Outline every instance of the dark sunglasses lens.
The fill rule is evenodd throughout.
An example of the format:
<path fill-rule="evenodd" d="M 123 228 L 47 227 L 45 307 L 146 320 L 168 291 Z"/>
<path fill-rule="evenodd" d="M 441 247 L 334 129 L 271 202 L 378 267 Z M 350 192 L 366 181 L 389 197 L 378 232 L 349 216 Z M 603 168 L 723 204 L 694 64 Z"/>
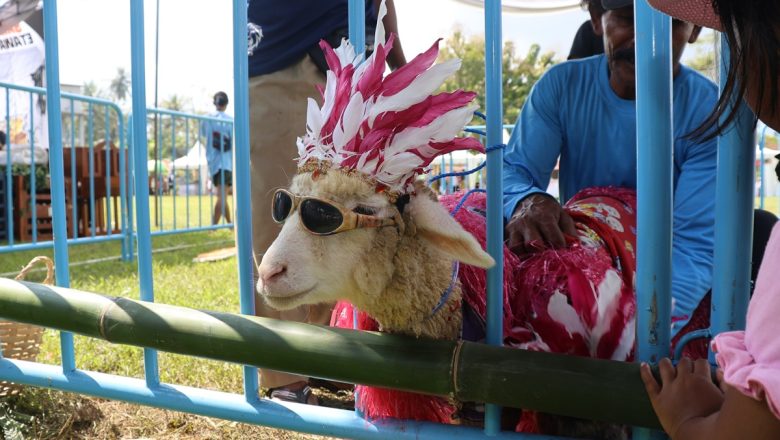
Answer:
<path fill-rule="evenodd" d="M 273 219 L 277 222 L 283 222 L 289 215 L 292 208 L 293 201 L 290 195 L 283 191 L 279 191 L 274 194 L 272 209 L 272 215 Z"/>
<path fill-rule="evenodd" d="M 343 223 L 343 217 L 340 211 L 334 206 L 324 202 L 311 199 L 303 201 L 300 206 L 300 213 L 303 224 L 307 229 L 315 233 L 322 234 L 326 234 L 334 232 Z"/>

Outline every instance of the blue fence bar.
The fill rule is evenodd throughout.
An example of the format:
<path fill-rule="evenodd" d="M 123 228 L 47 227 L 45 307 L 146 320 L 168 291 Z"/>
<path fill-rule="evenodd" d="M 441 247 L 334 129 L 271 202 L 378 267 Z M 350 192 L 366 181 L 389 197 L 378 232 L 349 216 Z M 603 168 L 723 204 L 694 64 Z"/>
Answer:
<path fill-rule="evenodd" d="M 167 384 L 156 387 L 147 387 L 143 380 L 92 372 L 80 371 L 64 374 L 55 367 L 43 364 L 5 359 L 0 362 L 0 375 L 13 382 L 57 389 L 111 399 L 121 400 L 230 420 L 343 438 L 400 440 L 407 439 L 470 439 L 485 438 L 479 429 L 454 425 L 390 420 L 372 423 L 357 416 L 351 411 L 298 404 L 277 403 L 267 400 L 247 401 L 240 395 Z M 552 436 L 526 435 L 509 432 L 502 432 L 491 438 L 523 440 L 554 440 Z"/>
<path fill-rule="evenodd" d="M 487 250 L 496 262 L 495 266 L 489 269 L 487 275 L 487 330 L 486 343 L 493 345 L 503 345 L 503 200 L 502 195 L 503 149 L 498 148 L 487 152 Z M 488 148 L 499 145 L 503 142 L 502 85 L 502 41 L 501 0 L 486 0 L 485 5 L 485 64 L 486 80 L 487 144 Z M 497 435 L 501 426 L 501 408 L 493 404 L 487 404 L 485 410 L 485 432 L 489 435 Z"/>
<path fill-rule="evenodd" d="M 753 231 L 753 216 L 755 181 L 755 141 L 752 114 L 744 104 L 739 104 L 739 110 L 734 126 L 729 128 L 718 140 L 718 171 L 716 187 L 716 214 L 713 287 L 712 296 L 711 330 L 713 335 L 726 331 L 740 330 L 745 328 L 747 308 L 749 297 L 751 246 Z M 729 57 L 726 39 L 722 37 L 721 91 L 725 81 Z"/>
<path fill-rule="evenodd" d="M 131 128 L 133 134 L 135 163 L 136 221 L 138 252 L 138 266 L 140 293 L 141 300 L 154 302 L 152 263 L 152 252 L 148 196 L 148 177 L 147 160 L 148 154 L 146 128 L 145 60 L 144 55 L 144 29 L 143 0 L 131 0 L 130 7 L 131 30 L 132 88 L 132 106 L 134 118 Z M 154 387 L 159 384 L 159 373 L 156 350 L 144 347 L 144 367 L 147 386 Z"/>
<path fill-rule="evenodd" d="M 671 19 L 649 7 L 646 0 L 635 0 L 637 143 L 637 195 L 638 199 L 637 240 L 637 359 L 643 361 L 656 362 L 662 358 L 670 355 L 671 312 L 671 279 L 673 184 L 672 170 L 673 156 Z M 635 429 L 634 439 L 662 438 L 662 434 L 643 429 Z"/>
<path fill-rule="evenodd" d="M 248 90 L 247 3 L 242 0 L 233 0 L 233 47 L 235 112 L 236 116 L 234 151 L 236 184 L 235 197 L 235 211 L 240 307 L 241 313 L 250 315 L 254 313 L 255 290 L 252 245 L 250 165 L 249 111 Z M 258 384 L 257 369 L 244 366 L 244 395 L 247 402 L 254 405 L 258 399 Z"/>
<path fill-rule="evenodd" d="M 152 231 L 152 236 L 169 235 L 168 232 L 175 233 L 193 232 L 199 229 L 212 231 L 211 216 L 215 204 L 214 195 L 215 184 L 207 194 L 203 194 L 204 187 L 211 185 L 211 176 L 205 161 L 204 151 L 213 147 L 207 133 L 205 138 L 200 131 L 204 124 L 223 125 L 233 131 L 233 122 L 215 117 L 198 115 L 166 109 L 150 108 L 147 112 L 147 126 L 151 133 L 154 122 L 158 120 L 157 140 L 158 138 L 157 160 L 158 168 L 154 170 L 154 189 L 153 193 L 156 198 L 156 226 Z M 197 173 L 198 227 L 190 225 L 189 214 L 190 193 L 194 192 L 191 183 L 190 175 L 193 171 Z M 225 183 L 230 183 L 223 172 L 218 177 L 220 184 L 218 189 L 224 201 L 229 197 Z M 163 149 L 168 147 L 164 140 L 170 141 L 171 152 L 164 155 L 172 159 L 169 174 L 162 165 Z M 208 214 L 208 227 L 203 227 L 202 216 L 203 198 L 206 198 L 211 209 Z M 184 191 L 185 195 L 184 222 L 178 217 L 183 214 L 179 205 L 182 200 L 177 191 Z M 233 222 L 222 221 L 218 226 L 223 230 L 234 226 Z M 176 165 L 176 160 L 185 159 L 185 167 Z M 224 219 L 227 208 L 224 203 L 220 212 Z M 185 172 L 183 186 L 180 184 L 180 172 Z M 196 159 L 197 163 L 195 168 L 190 168 L 191 159 Z M 170 203 L 164 203 L 166 192 L 170 195 Z M 189 131 L 196 128 L 197 135 L 191 137 Z M 195 147 L 197 147 L 196 157 L 191 156 Z M 185 155 L 177 159 L 176 155 L 181 152 Z M 169 183 L 168 174 L 174 179 Z M 190 145 L 192 138 L 198 141 Z"/>
<path fill-rule="evenodd" d="M 98 238 L 92 232 L 100 222 L 101 233 L 121 240 L 122 236 L 113 234 L 117 228 L 123 233 L 129 226 L 127 220 L 127 209 L 128 203 L 126 191 L 122 189 L 129 175 L 125 159 L 125 144 L 123 136 L 119 136 L 118 146 L 112 147 L 113 131 L 124 134 L 124 116 L 116 104 L 100 98 L 61 93 L 61 106 L 55 106 L 56 100 L 49 103 L 48 108 L 59 107 L 61 121 L 56 127 L 49 124 L 49 131 L 56 131 L 60 136 L 62 157 L 58 159 L 60 163 L 70 162 L 70 170 L 64 178 L 64 201 L 71 206 L 66 213 L 66 236 L 68 244 L 81 244 L 89 242 L 78 239 L 87 236 Z M 14 184 L 12 166 L 4 166 L 3 178 L 8 189 L 5 200 L 6 210 L 4 215 L 7 220 L 4 229 L 7 243 L 0 245 L 0 254 L 21 250 L 53 248 L 52 239 L 42 240 L 41 234 L 51 232 L 44 223 L 49 219 L 42 219 L 38 210 L 47 202 L 41 202 L 36 210 L 36 193 L 40 193 L 42 182 L 35 176 L 40 165 L 38 161 L 42 148 L 35 146 L 39 142 L 32 136 L 29 162 L 20 163 L 12 154 L 13 145 L 3 153 L 4 163 L 29 167 L 31 176 L 28 181 L 29 188 L 17 188 Z M 105 120 L 104 126 L 105 154 L 103 158 L 97 156 L 93 147 L 89 158 L 92 163 L 92 169 L 81 169 L 77 157 L 77 151 L 89 150 L 89 147 L 77 147 L 77 129 L 92 126 L 92 134 L 97 126 L 88 116 L 79 118 L 76 104 L 94 108 L 102 107 Z M 79 184 L 79 173 L 86 176 L 93 183 L 96 169 L 94 158 L 105 160 L 105 173 L 100 175 L 106 178 L 105 194 L 97 195 L 97 188 L 87 182 L 83 186 Z M 48 90 L 42 88 L 0 83 L 0 88 L 5 91 L 7 106 L 11 104 L 9 98 L 12 93 L 25 93 L 29 96 L 45 96 Z M 30 194 L 29 213 L 14 212 L 16 201 L 23 191 Z M 117 155 L 119 162 L 118 179 L 119 193 L 111 183 L 113 175 L 111 171 Z M 105 223 L 99 221 L 88 212 L 83 216 L 79 211 L 80 206 L 98 213 Z M 98 197 L 106 199 L 107 207 L 96 211 L 93 207 Z M 112 198 L 118 195 L 119 214 L 110 209 Z M 64 139 L 68 140 L 69 153 L 64 150 Z M 62 118 L 62 107 L 71 114 Z M 19 239 L 15 238 L 15 224 L 17 224 Z M 51 157 L 55 150 L 49 149 L 46 155 Z M 59 197 L 54 197 L 51 203 L 59 203 Z M 78 156 L 87 160 L 87 154 Z M 71 227 L 67 228 L 67 221 L 71 222 Z M 93 118 L 99 113 L 92 111 Z M 94 147 L 94 140 L 88 142 Z"/>
<path fill-rule="evenodd" d="M 44 0 L 44 32 L 47 37 L 45 46 L 47 91 L 48 113 L 49 135 L 49 156 L 51 183 L 50 187 L 53 216 L 55 267 L 57 285 L 64 287 L 70 286 L 65 199 L 64 170 L 61 125 L 61 111 L 57 18 L 56 0 Z M 75 370 L 75 359 L 73 347 L 73 335 L 67 332 L 61 332 L 62 371 L 67 372 Z M 35 223 L 33 231 L 37 230 Z M 36 193 L 33 191 L 33 200 Z"/>

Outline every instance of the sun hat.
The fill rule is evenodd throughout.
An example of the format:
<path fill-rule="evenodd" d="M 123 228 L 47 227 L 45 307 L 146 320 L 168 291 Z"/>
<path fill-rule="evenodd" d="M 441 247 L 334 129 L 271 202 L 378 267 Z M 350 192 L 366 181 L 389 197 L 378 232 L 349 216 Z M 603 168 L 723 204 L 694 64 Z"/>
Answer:
<path fill-rule="evenodd" d="M 722 30 L 719 18 L 715 12 L 711 0 L 648 0 L 648 3 L 654 8 L 674 18 L 701 26 L 711 28 L 718 30 Z M 633 4 L 633 0 L 601 0 L 602 5 L 605 10 L 612 10 L 622 8 Z"/>
<path fill-rule="evenodd" d="M 701 26 L 721 30 L 722 28 L 719 17 L 715 12 L 711 0 L 648 0 L 649 4 L 656 9 L 675 18 Z"/>

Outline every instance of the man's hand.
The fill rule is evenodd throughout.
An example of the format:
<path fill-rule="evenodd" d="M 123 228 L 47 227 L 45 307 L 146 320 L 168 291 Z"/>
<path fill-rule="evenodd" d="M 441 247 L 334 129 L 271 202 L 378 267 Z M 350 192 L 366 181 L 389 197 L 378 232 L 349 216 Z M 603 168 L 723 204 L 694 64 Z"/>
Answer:
<path fill-rule="evenodd" d="M 684 357 L 675 368 L 667 357 L 658 364 L 663 384 L 658 384 L 651 372 L 649 365 L 643 364 L 640 369 L 641 376 L 653 407 L 664 429 L 673 439 L 680 438 L 677 434 L 681 427 L 687 422 L 693 422 L 697 419 L 705 418 L 719 411 L 724 401 L 724 391 L 712 382 L 710 366 L 705 358 L 694 361 Z"/>
<path fill-rule="evenodd" d="M 547 247 L 558 248 L 566 248 L 566 241 L 564 235 L 576 236 L 576 231 L 574 223 L 570 216 L 564 211 L 559 203 L 549 195 L 533 194 L 523 199 L 517 207 L 507 226 L 508 244 L 510 250 L 519 255 L 536 251 Z"/>

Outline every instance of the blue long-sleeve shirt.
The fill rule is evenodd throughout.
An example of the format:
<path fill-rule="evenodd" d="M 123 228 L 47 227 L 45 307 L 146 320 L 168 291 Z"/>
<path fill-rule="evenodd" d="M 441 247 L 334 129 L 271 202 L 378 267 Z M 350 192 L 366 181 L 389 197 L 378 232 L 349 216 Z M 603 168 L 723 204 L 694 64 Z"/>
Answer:
<path fill-rule="evenodd" d="M 555 65 L 540 79 L 531 92 L 518 120 L 504 154 L 504 216 L 509 219 L 520 201 L 531 194 L 544 193 L 559 157 L 559 183 L 561 198 L 565 202 L 583 188 L 608 185 L 636 188 L 637 161 L 635 101 L 619 98 L 609 85 L 606 56 L 601 55 Z M 683 66 L 673 82 L 674 166 L 674 197 L 672 294 L 674 303 L 672 333 L 676 334 L 686 323 L 700 301 L 711 288 L 714 239 L 714 214 L 717 146 L 715 140 L 699 143 L 688 139 L 684 136 L 697 128 L 713 108 L 717 99 L 717 86 L 691 69 Z"/>
<path fill-rule="evenodd" d="M 229 135 L 232 143 L 233 122 L 233 118 L 225 113 L 217 111 L 209 115 L 211 117 L 225 120 L 231 123 L 223 123 L 212 121 L 203 121 L 200 126 L 200 136 L 204 139 L 206 152 L 206 157 L 210 176 L 217 174 L 220 170 L 233 171 L 233 146 L 227 151 L 220 151 L 212 146 L 212 132 L 217 131 L 225 135 Z"/>

